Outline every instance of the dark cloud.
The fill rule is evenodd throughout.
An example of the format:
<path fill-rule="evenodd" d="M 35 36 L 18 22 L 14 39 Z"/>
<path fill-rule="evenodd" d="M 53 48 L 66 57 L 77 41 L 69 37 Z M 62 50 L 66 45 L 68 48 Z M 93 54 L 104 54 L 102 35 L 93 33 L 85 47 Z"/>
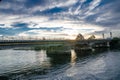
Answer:
<path fill-rule="evenodd" d="M 17 22 L 19 23 L 13 23 L 11 26 L 15 27 L 24 28 L 26 27 L 27 28 L 29 24 L 27 23 L 21 23 Z"/>
<path fill-rule="evenodd" d="M 14 14 L 14 10 L 12 9 L 0 9 L 0 13 L 9 14 Z"/>
<path fill-rule="evenodd" d="M 54 31 L 60 31 L 64 28 L 62 27 L 55 27 L 51 28 L 45 27 L 39 28 L 41 30 Z"/>
<path fill-rule="evenodd" d="M 67 10 L 64 6 L 63 8 L 61 7 L 53 7 L 55 8 L 44 10 L 46 11 L 42 11 L 42 14 L 52 14 L 56 13 L 63 12 Z"/>
<path fill-rule="evenodd" d="M 56 13 L 60 13 L 68 10 L 67 9 L 66 7 L 53 7 L 55 8 L 48 9 L 41 11 L 39 11 L 39 10 L 33 13 L 35 15 L 41 15 L 45 16 L 52 17 L 53 14 Z"/>
<path fill-rule="evenodd" d="M 117 26 L 120 22 L 120 7 L 119 9 L 120 5 L 119 6 L 120 2 L 119 0 L 111 1 L 113 0 L 102 0 L 102 1 L 99 6 L 95 9 L 92 11 L 96 14 L 93 14 L 89 16 L 88 15 L 85 19 L 86 22 L 98 25 L 105 27 L 112 27 L 110 28 L 115 27 L 113 28 L 117 27 L 116 24 Z M 99 17 L 99 21 L 95 21 L 98 19 Z"/>
<path fill-rule="evenodd" d="M 45 3 L 48 1 L 44 0 L 26 0 L 25 4 L 24 2 L 26 8 L 31 8 L 37 6 L 45 6 Z"/>
<path fill-rule="evenodd" d="M 0 24 L 0 26 L 4 26 L 6 24 Z"/>
<path fill-rule="evenodd" d="M 22 31 L 26 31 L 34 29 L 40 30 L 53 31 L 60 31 L 64 28 L 62 27 L 57 27 L 59 26 L 51 28 L 46 27 L 34 28 L 35 27 L 30 28 L 28 27 L 32 24 L 30 23 L 25 23 L 15 22 L 17 23 L 13 23 L 11 26 L 17 30 Z M 33 26 L 37 26 L 38 24 L 33 23 L 32 22 Z M 3 25 L 4 24 L 0 24 L 2 27 Z"/>

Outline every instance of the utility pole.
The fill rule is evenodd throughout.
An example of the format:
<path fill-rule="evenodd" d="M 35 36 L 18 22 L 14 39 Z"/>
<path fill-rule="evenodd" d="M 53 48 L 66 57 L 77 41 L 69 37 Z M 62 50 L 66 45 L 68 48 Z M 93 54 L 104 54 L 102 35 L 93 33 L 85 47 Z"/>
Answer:
<path fill-rule="evenodd" d="M 1 39 L 4 40 L 4 36 L 1 36 Z"/>
<path fill-rule="evenodd" d="M 112 32 L 110 32 L 110 37 L 112 40 Z"/>
<path fill-rule="evenodd" d="M 104 38 L 104 32 L 102 35 L 104 40 L 105 36 Z"/>

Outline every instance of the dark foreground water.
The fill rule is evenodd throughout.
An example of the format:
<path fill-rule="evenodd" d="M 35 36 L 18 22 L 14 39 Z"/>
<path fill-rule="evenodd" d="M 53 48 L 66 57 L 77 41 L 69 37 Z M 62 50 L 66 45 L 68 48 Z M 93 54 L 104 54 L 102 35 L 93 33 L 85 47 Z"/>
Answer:
<path fill-rule="evenodd" d="M 104 50 L 97 50 L 93 52 L 77 52 L 76 54 L 75 50 L 70 50 L 66 52 L 54 52 L 50 53 L 46 50 L 41 50 L 37 51 L 33 50 L 21 50 L 7 49 L 3 50 L 5 49 L 1 50 L 0 51 L 0 80 L 5 80 L 9 79 L 10 80 L 120 80 L 120 51 L 112 51 L 108 49 Z M 86 55 L 82 55 L 80 54 L 88 54 Z"/>

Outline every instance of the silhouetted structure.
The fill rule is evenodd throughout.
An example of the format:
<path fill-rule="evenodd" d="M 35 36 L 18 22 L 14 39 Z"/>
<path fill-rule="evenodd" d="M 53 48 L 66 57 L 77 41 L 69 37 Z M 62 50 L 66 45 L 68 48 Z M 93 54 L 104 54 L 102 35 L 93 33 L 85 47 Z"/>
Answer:
<path fill-rule="evenodd" d="M 43 40 L 45 40 L 45 37 L 43 37 Z"/>
<path fill-rule="evenodd" d="M 88 40 L 92 40 L 96 38 L 94 35 L 91 35 L 88 39 Z"/>
<path fill-rule="evenodd" d="M 84 36 L 82 34 L 78 34 L 76 38 L 76 40 L 84 40 Z"/>

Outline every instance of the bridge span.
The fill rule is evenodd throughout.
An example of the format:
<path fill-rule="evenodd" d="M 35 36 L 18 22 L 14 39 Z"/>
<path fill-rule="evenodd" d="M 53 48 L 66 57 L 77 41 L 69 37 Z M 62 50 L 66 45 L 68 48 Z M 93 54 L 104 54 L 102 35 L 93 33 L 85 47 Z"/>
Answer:
<path fill-rule="evenodd" d="M 76 41 L 75 44 L 80 46 L 81 47 L 88 46 L 86 47 L 90 46 L 88 47 L 100 48 L 101 47 L 102 48 L 106 47 L 110 47 L 110 43 L 112 39 L 95 39 L 93 40 L 86 40 Z"/>
<path fill-rule="evenodd" d="M 91 46 L 98 47 L 102 46 L 100 47 L 104 46 L 108 46 L 109 48 L 111 39 L 94 39 L 92 40 L 0 40 L 0 46 L 4 46 L 17 45 L 27 45 L 31 44 L 29 45 L 34 44 L 49 44 L 47 43 L 52 44 L 59 44 L 57 43 L 61 44 L 59 43 L 65 43 L 69 44 L 73 46 L 78 45 L 86 45 L 84 44 Z"/>

